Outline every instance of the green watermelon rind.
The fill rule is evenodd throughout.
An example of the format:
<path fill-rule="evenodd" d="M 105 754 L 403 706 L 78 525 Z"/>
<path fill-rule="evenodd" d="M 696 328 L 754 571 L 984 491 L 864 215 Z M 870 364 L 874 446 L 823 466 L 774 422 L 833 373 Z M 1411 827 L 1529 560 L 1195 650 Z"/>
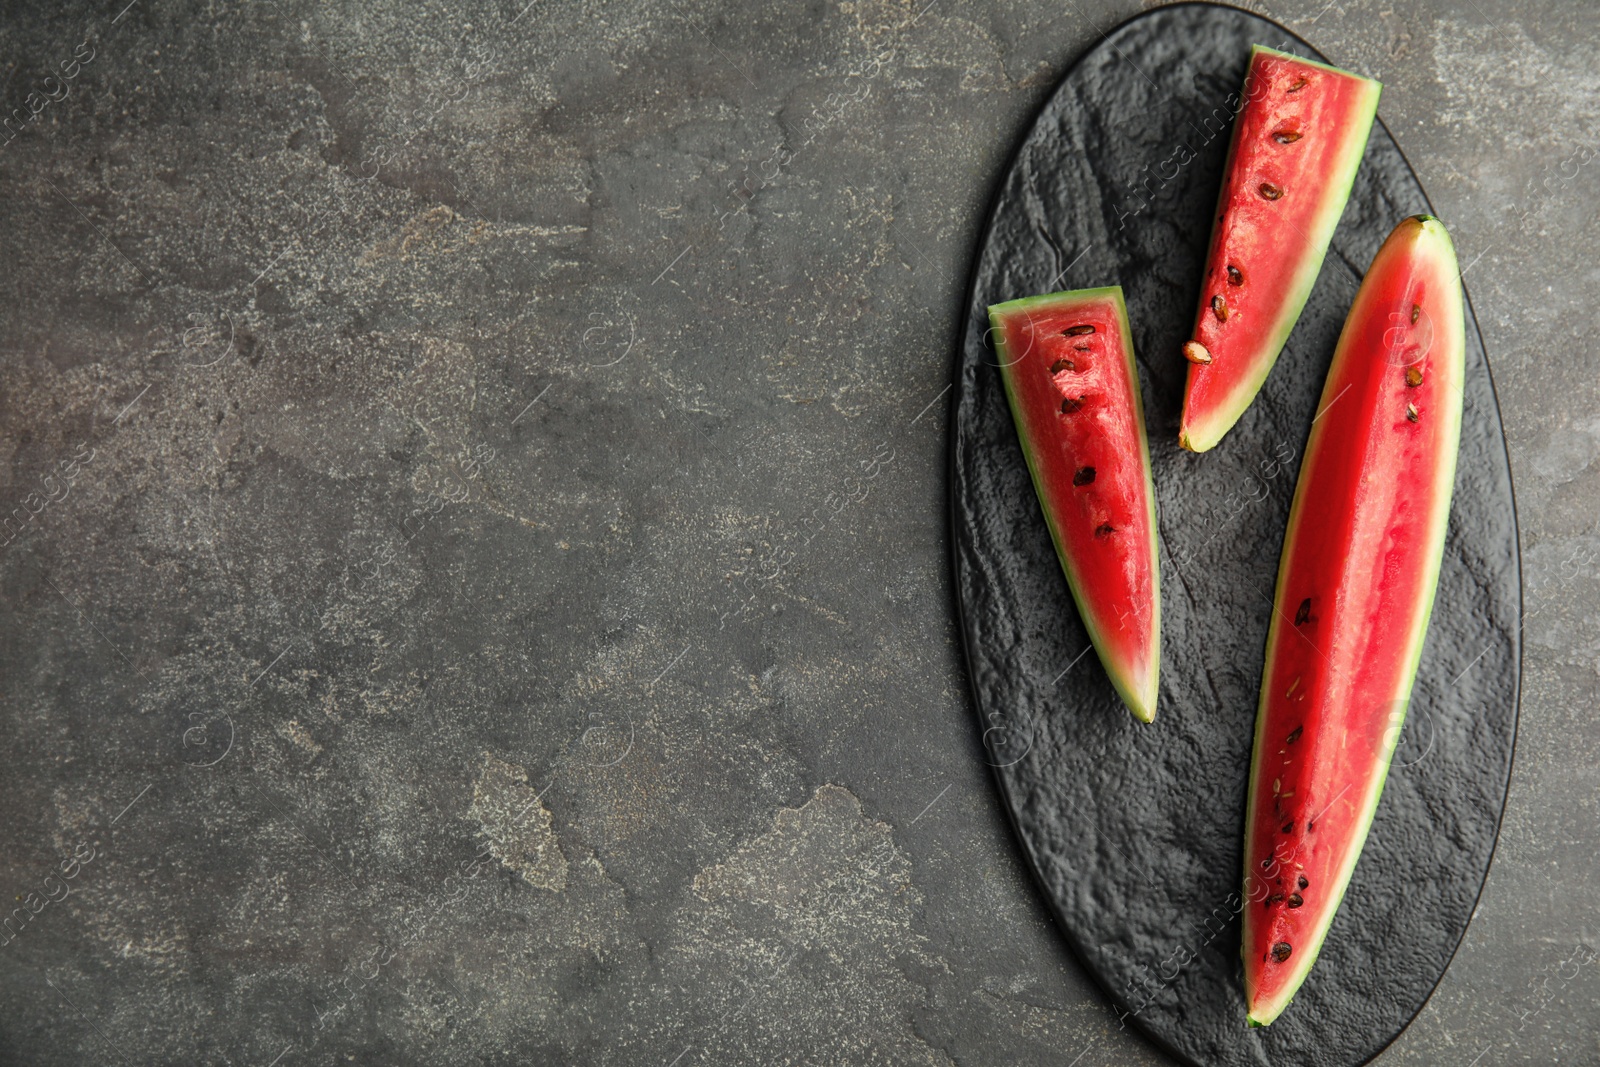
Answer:
<path fill-rule="evenodd" d="M 1444 551 L 1458 456 L 1462 412 L 1460 386 L 1464 384 L 1465 331 L 1464 302 L 1457 287 L 1456 313 L 1450 316 L 1457 403 L 1449 405 L 1451 447 L 1444 449 L 1435 475 L 1447 489 L 1440 497 L 1429 520 L 1431 534 L 1427 565 L 1426 604 L 1411 635 L 1403 683 L 1393 697 L 1406 706 L 1385 733 L 1387 742 L 1380 756 L 1381 766 L 1362 808 L 1351 855 L 1338 876 L 1321 923 L 1313 930 L 1312 949 L 1299 957 L 1278 1001 L 1260 1006 L 1246 1017 L 1251 1028 L 1270 1025 L 1288 1007 L 1316 961 L 1365 844 L 1383 790 L 1409 702 L 1435 600 Z M 1261 758 L 1266 722 L 1270 675 L 1281 618 L 1275 613 L 1264 660 L 1265 665 L 1252 750 L 1252 764 L 1246 819 L 1246 843 L 1243 878 L 1247 902 L 1253 873 L 1248 845 L 1250 829 L 1255 825 L 1256 781 L 1254 770 Z M 1274 598 L 1275 605 L 1282 593 L 1303 499 L 1299 483 L 1288 520 Z M 1418 215 L 1408 220 L 1420 223 L 1424 235 L 1439 242 L 1432 254 L 1447 256 L 1454 274 L 1457 261 L 1454 246 L 1444 226 L 1434 216 Z M 1317 410 L 1326 410 L 1336 397 L 1328 397 L 1343 346 L 1342 336 Z M 1315 424 L 1300 465 L 1304 470 L 1320 439 Z M 1241 937 L 1241 957 L 1247 940 Z"/>
<path fill-rule="evenodd" d="M 1327 64 L 1305 59 L 1261 45 L 1254 45 L 1247 70 L 1253 71 L 1258 54 L 1265 54 L 1361 81 L 1368 89 L 1361 109 L 1351 116 L 1351 130 L 1360 124 L 1360 138 L 1350 135 L 1327 187 L 1329 193 L 1307 236 L 1315 247 L 1314 253 L 1306 255 L 1294 276 L 1294 283 L 1270 335 L 1271 357 L 1262 359 L 1252 373 L 1237 384 L 1226 407 L 1216 408 L 1204 422 L 1184 421 L 1180 433 L 1180 446 L 1194 452 L 1205 452 L 1216 446 L 1253 402 L 1288 341 L 1315 284 L 1333 236 L 1346 205 L 1368 141 L 1382 87 L 1380 82 Z M 1226 180 L 1218 196 L 1217 215 L 1225 205 L 1229 190 Z M 1223 174 L 1228 175 L 1233 163 L 1234 144 L 1231 140 Z M 1208 308 L 1203 305 L 1198 314 L 1203 316 Z"/>
<path fill-rule="evenodd" d="M 1142 396 L 1132 345 L 1133 337 L 1121 286 L 1065 291 L 1023 298 L 989 306 L 988 312 L 1002 379 L 1024 457 L 1059 561 L 1081 619 L 1112 686 L 1134 717 L 1147 724 L 1154 720 L 1159 689 L 1160 637 L 1160 578 L 1158 566 L 1156 500 Z M 1080 588 L 1080 581 L 1047 504 L 1046 488 L 1037 469 L 1021 407 L 1011 382 L 1013 361 L 1006 346 L 1003 319 L 1041 307 L 1068 308 L 1107 300 L 1113 300 L 1120 320 L 1125 365 L 1132 397 L 1148 502 L 1150 535 L 1148 568 L 1152 577 L 1152 645 L 1150 651 L 1150 674 L 1143 687 L 1107 651 L 1109 643 Z"/>

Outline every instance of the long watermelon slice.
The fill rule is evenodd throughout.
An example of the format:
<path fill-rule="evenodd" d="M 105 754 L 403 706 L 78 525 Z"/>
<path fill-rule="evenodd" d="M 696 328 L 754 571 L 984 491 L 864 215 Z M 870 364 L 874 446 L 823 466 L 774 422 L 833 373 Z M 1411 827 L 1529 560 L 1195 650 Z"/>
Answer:
<path fill-rule="evenodd" d="M 1279 355 L 1308 298 L 1349 195 L 1368 138 L 1381 88 L 1379 82 L 1257 45 L 1253 48 L 1239 112 L 1234 126 L 1192 340 L 1183 347 L 1189 366 L 1180 430 L 1180 446 L 1198 452 L 1212 449 L 1251 403 Z"/>
<path fill-rule="evenodd" d="M 1303 459 L 1282 552 L 1256 725 L 1245 840 L 1245 913 L 1241 946 L 1250 1023 L 1268 1025 L 1283 1011 L 1306 977 L 1320 949 L 1366 839 L 1408 703 L 1434 598 L 1446 531 L 1459 441 L 1465 346 L 1463 301 L 1454 249 L 1443 224 L 1427 215 L 1400 222 L 1377 254 L 1358 292 L 1337 346 Z"/>
<path fill-rule="evenodd" d="M 1105 671 L 1133 715 L 1146 723 L 1154 719 L 1158 689 L 1160 615 L 1154 489 L 1130 329 L 1121 288 L 1111 287 L 1035 296 L 989 307 L 1001 373 L 1026 460 L 1072 595 Z"/>

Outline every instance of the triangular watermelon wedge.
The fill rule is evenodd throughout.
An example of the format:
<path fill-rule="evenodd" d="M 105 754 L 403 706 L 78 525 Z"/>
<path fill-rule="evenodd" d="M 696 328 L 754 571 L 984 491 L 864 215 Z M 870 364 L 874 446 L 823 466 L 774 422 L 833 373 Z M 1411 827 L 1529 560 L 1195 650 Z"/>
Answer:
<path fill-rule="evenodd" d="M 1256 726 L 1245 838 L 1245 902 L 1242 950 L 1249 1023 L 1264 1026 L 1277 1018 L 1306 978 L 1344 893 L 1371 825 L 1413 686 L 1439 574 L 1453 487 L 1461 421 L 1465 342 L 1463 300 L 1453 245 L 1439 220 L 1419 215 L 1401 222 L 1376 255 L 1345 322 L 1305 450 L 1283 546 Z"/>
<path fill-rule="evenodd" d="M 1349 195 L 1370 132 L 1381 87 L 1379 82 L 1255 45 L 1230 146 L 1192 339 L 1183 347 L 1189 366 L 1180 430 L 1180 446 L 1198 452 L 1212 449 L 1252 402 L 1286 342 L 1308 298 Z"/>
<path fill-rule="evenodd" d="M 1134 716 L 1146 723 L 1154 719 L 1158 688 L 1160 622 L 1155 497 L 1132 340 L 1121 288 L 1109 287 L 1021 299 L 989 307 L 997 358 L 1026 461 L 1072 595 L 1093 644 L 1114 687 Z"/>

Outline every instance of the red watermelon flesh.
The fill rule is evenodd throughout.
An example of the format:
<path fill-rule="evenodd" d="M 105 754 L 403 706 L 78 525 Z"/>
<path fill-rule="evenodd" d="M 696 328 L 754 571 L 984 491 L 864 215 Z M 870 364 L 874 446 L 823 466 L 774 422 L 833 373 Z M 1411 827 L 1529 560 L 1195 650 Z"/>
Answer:
<path fill-rule="evenodd" d="M 1109 679 L 1134 716 L 1147 723 L 1154 718 L 1158 687 L 1160 612 L 1157 562 L 1155 498 L 1130 328 L 1120 287 L 1059 293 L 1017 300 L 989 307 L 997 357 L 1026 460 L 1072 595 Z"/>
<path fill-rule="evenodd" d="M 1350 879 L 1376 809 L 1416 674 L 1442 558 L 1459 440 L 1465 345 L 1462 291 L 1452 242 L 1439 220 L 1420 215 L 1401 222 L 1375 257 L 1346 320 L 1307 443 L 1282 551 L 1256 727 L 1245 839 L 1245 903 L 1242 949 L 1250 1024 L 1268 1025 L 1283 1011 L 1308 974 Z"/>
<path fill-rule="evenodd" d="M 1307 300 L 1344 207 L 1367 141 L 1381 87 L 1378 82 L 1257 45 L 1253 50 L 1225 169 L 1193 336 L 1183 350 L 1190 362 L 1180 429 L 1180 445 L 1201 453 L 1215 446 L 1251 403 L 1285 344 Z"/>

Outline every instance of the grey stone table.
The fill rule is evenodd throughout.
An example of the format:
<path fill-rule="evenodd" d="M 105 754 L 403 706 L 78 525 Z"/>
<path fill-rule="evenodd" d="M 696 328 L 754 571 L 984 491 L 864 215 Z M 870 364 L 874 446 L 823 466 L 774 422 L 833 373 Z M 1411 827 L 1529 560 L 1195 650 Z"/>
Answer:
<path fill-rule="evenodd" d="M 1050 925 L 1016 851 L 981 754 L 955 637 L 945 525 L 947 389 L 968 262 L 999 169 L 1061 70 L 1135 3 L 529 3 L 115 3 L 7 6 L 0 164 L 0 500 L 0 736 L 5 752 L 0 878 L 12 912 L 0 945 L 0 1063 L 1147 1064 L 1160 1058 L 1116 1020 Z M 1528 596 L 1524 718 L 1501 847 L 1473 927 L 1438 992 L 1382 1064 L 1600 1063 L 1599 725 L 1600 387 L 1595 371 L 1600 9 L 1564 1 L 1274 0 L 1256 7 L 1387 86 L 1381 111 L 1453 230 L 1498 379 L 1520 501 Z"/>

